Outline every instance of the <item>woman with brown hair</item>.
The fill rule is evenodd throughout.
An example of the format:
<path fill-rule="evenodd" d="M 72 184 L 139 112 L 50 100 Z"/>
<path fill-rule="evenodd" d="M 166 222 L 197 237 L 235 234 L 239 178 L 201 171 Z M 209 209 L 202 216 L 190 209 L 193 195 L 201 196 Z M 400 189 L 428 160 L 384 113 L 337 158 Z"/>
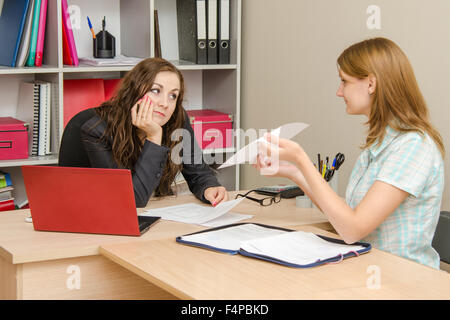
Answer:
<path fill-rule="evenodd" d="M 299 185 L 328 218 L 330 222 L 345 242 L 352 243 L 360 240 L 369 242 L 375 247 L 435 268 L 439 268 L 439 255 L 431 246 L 439 216 L 444 184 L 444 146 L 440 135 L 430 122 L 428 110 L 415 78 L 413 70 L 406 56 L 394 42 L 384 38 L 374 38 L 352 45 L 341 54 L 337 61 L 341 83 L 336 94 L 344 99 L 347 113 L 353 115 L 363 115 L 367 117 L 368 132 L 362 153 L 355 164 L 348 183 L 345 200 L 339 197 L 325 181 L 303 149 L 295 142 L 271 136 L 266 137 L 272 144 L 261 144 L 261 150 L 256 167 L 260 170 L 272 169 L 275 175 L 289 178 Z M 265 151 L 272 159 L 262 156 Z"/>
<path fill-rule="evenodd" d="M 191 191 L 203 202 L 209 202 L 214 206 L 229 199 L 225 188 L 220 185 L 210 168 L 204 163 L 186 113 L 182 106 L 184 91 L 184 81 L 181 72 L 168 61 L 158 58 L 148 58 L 136 65 L 122 80 L 116 94 L 110 99 L 98 107 L 80 112 L 66 126 L 61 144 L 59 159 L 59 166 L 74 166 L 104 168 L 125 168 L 131 170 L 136 203 L 137 207 L 145 207 L 153 192 L 157 197 L 172 194 L 171 186 L 177 173 L 181 171 L 186 180 Z M 179 159 L 180 155 L 170 153 L 178 143 L 182 143 L 182 160 Z M 179 135 L 176 131 L 184 128 L 183 140 L 172 138 Z"/>

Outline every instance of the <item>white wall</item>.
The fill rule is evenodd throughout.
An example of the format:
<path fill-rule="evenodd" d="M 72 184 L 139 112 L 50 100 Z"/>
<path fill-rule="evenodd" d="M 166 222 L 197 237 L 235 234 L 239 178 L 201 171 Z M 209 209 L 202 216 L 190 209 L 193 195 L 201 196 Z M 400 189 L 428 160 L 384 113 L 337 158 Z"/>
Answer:
<path fill-rule="evenodd" d="M 333 155 L 340 151 L 347 157 L 339 175 L 339 194 L 344 195 L 349 175 L 356 159 L 361 151 L 358 147 L 365 141 L 365 117 L 346 115 L 344 102 L 335 95 L 339 82 L 335 60 L 345 48 L 354 43 L 369 38 L 380 36 L 389 38 L 397 43 L 410 59 L 423 94 L 428 104 L 433 123 L 441 133 L 450 155 L 450 47 L 450 21 L 447 16 L 450 11 L 450 0 L 425 1 L 421 0 L 278 0 L 244 0 L 243 7 L 241 126 L 245 129 L 254 128 L 274 128 L 287 122 L 302 121 L 312 125 L 293 140 L 301 144 L 312 159 L 317 159 L 317 153 Z M 276 178 L 261 177 L 251 166 L 243 166 L 241 173 L 241 189 L 289 181 Z M 370 15 L 365 12 L 370 5 L 378 5 L 381 10 L 381 30 L 368 30 L 366 23 Z M 445 180 L 447 181 L 442 206 L 442 210 L 450 210 L 450 168 L 447 156 Z"/>

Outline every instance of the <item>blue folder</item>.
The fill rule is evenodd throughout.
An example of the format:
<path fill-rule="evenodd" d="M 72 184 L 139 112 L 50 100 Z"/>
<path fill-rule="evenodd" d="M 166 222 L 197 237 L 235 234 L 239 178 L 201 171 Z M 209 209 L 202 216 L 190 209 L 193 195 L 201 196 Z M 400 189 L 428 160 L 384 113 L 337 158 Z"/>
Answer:
<path fill-rule="evenodd" d="M 255 223 L 237 223 L 209 229 L 185 235 L 176 238 L 176 242 L 184 244 L 230 254 L 240 254 L 244 256 L 250 257 L 275 263 L 294 268 L 308 268 L 330 263 L 334 263 L 350 257 L 354 257 L 368 252 L 372 249 L 370 243 L 357 242 L 351 245 L 358 245 L 364 248 L 354 252 L 349 252 L 345 255 L 341 255 L 322 260 L 318 260 L 315 262 L 310 264 L 302 265 L 286 262 L 272 257 L 248 252 L 242 249 L 236 250 L 231 250 L 210 246 L 202 243 L 183 240 L 182 237 L 197 234 L 209 232 L 213 232 L 218 230 L 232 227 L 245 224 L 252 224 L 267 228 L 285 231 L 287 232 L 298 231 L 295 230 Z M 342 240 L 328 237 L 320 235 L 316 235 L 324 240 L 334 243 L 341 244 L 347 244 Z"/>
<path fill-rule="evenodd" d="M 4 0 L 2 12 L 0 18 L 0 65 L 12 67 L 16 67 L 16 60 L 27 15 L 29 0 Z"/>

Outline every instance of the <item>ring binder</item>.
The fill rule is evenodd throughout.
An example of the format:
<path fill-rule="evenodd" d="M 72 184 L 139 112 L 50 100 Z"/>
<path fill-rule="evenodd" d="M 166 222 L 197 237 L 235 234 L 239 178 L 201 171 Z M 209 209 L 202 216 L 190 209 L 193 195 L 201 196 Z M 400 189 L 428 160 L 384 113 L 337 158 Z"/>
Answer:
<path fill-rule="evenodd" d="M 218 59 L 220 64 L 230 64 L 230 0 L 220 0 L 219 13 L 219 49 L 218 47 L 219 55 Z"/>
<path fill-rule="evenodd" d="M 218 15 L 217 0 L 208 0 L 208 4 L 207 8 L 208 14 L 207 21 L 208 19 L 208 50 L 207 54 L 208 60 L 208 64 L 217 64 L 218 60 L 218 49 L 217 40 L 218 30 L 217 32 L 218 26 Z"/>
<path fill-rule="evenodd" d="M 197 64 L 208 64 L 207 49 L 207 35 L 206 12 L 206 0 L 197 0 L 196 7 L 197 5 Z"/>
<path fill-rule="evenodd" d="M 198 64 L 208 64 L 207 56 L 208 48 L 207 42 L 206 5 L 206 0 L 177 0 L 177 12 L 179 59 L 182 60 Z"/>
<path fill-rule="evenodd" d="M 367 243 L 358 242 L 348 246 L 343 240 L 328 237 L 284 228 L 255 223 L 237 223 L 201 231 L 181 236 L 176 238 L 176 242 L 230 254 L 238 254 L 275 263 L 294 268 L 307 268 L 332 263 L 338 263 L 347 258 L 352 257 L 357 257 L 371 250 L 371 245 Z M 297 252 L 305 247 L 305 252 L 301 252 L 301 257 L 296 257 L 292 252 Z M 284 255 L 274 254 L 279 252 L 279 247 L 283 247 Z M 263 241 L 265 244 L 270 241 L 270 246 L 264 246 Z M 227 234 L 226 229 L 234 229 Z M 249 238 L 248 234 L 253 234 Z M 259 237 L 254 235 L 259 233 Z"/>

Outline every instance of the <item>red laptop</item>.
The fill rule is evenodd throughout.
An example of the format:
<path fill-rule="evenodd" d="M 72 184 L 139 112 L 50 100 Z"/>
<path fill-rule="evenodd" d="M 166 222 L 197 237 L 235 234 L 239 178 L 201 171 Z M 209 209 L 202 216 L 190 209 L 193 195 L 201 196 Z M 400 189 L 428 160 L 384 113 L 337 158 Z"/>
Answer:
<path fill-rule="evenodd" d="M 105 234 L 139 236 L 147 230 L 160 217 L 138 217 L 135 202 L 130 169 L 108 169 L 65 167 L 39 166 L 22 166 L 23 177 L 28 198 L 34 229 L 41 231 L 51 231 Z"/>

